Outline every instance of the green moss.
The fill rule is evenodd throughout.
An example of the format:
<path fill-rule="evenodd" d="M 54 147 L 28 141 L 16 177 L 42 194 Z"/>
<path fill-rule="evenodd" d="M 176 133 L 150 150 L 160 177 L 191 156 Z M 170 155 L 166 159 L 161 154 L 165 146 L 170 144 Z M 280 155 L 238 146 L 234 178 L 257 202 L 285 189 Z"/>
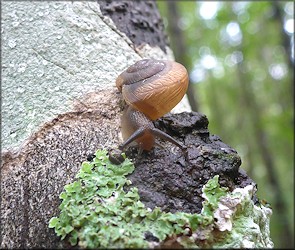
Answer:
<path fill-rule="evenodd" d="M 65 186 L 65 191 L 60 194 L 61 203 L 59 217 L 52 217 L 49 223 L 49 227 L 54 229 L 56 233 L 62 240 L 66 238 L 73 246 L 78 244 L 81 248 L 105 248 L 109 247 L 118 248 L 142 248 L 153 247 L 162 243 L 169 238 L 177 238 L 177 240 L 183 247 L 198 247 L 198 237 L 191 232 L 203 232 L 203 241 L 213 242 L 211 238 L 211 233 L 214 223 L 214 212 L 218 207 L 219 200 L 227 194 L 227 189 L 219 187 L 217 175 L 203 187 L 203 193 L 205 200 L 203 203 L 203 208 L 201 214 L 192 214 L 179 212 L 174 214 L 163 212 L 158 207 L 152 210 L 146 207 L 140 200 L 137 188 L 133 187 L 127 193 L 122 187 L 132 184 L 125 176 L 133 172 L 134 166 L 131 161 L 124 156 L 125 160 L 121 165 L 114 165 L 109 161 L 106 150 L 98 150 L 92 162 L 83 162 L 80 170 L 76 177 L 77 180 L 72 183 Z M 153 235 L 154 242 L 145 240 L 146 234 Z"/>

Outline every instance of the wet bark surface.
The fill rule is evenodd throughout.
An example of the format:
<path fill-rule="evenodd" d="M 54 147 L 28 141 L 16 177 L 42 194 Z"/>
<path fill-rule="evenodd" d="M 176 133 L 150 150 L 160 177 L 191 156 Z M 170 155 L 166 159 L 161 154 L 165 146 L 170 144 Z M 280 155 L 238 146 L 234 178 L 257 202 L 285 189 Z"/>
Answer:
<path fill-rule="evenodd" d="M 231 190 L 237 187 L 244 187 L 254 182 L 246 174 L 240 167 L 241 163 L 241 159 L 235 150 L 221 141 L 219 137 L 215 135 L 210 135 L 208 128 L 208 121 L 205 115 L 194 112 L 184 112 L 184 113 L 172 115 L 167 115 L 155 122 L 155 126 L 160 129 L 171 135 L 180 142 L 187 148 L 187 154 L 183 153 L 180 149 L 165 141 L 160 141 L 163 148 L 157 147 L 149 152 L 144 152 L 140 155 L 137 154 L 137 149 L 130 147 L 125 154 L 133 159 L 136 167 L 134 172 L 128 177 L 132 182 L 132 186 L 136 186 L 139 190 L 140 197 L 147 207 L 153 208 L 156 206 L 161 207 L 165 211 L 175 212 L 180 211 L 191 213 L 198 213 L 201 211 L 203 198 L 201 197 L 203 185 L 210 179 L 216 175 L 219 175 L 219 182 L 221 186 L 227 187 Z"/>

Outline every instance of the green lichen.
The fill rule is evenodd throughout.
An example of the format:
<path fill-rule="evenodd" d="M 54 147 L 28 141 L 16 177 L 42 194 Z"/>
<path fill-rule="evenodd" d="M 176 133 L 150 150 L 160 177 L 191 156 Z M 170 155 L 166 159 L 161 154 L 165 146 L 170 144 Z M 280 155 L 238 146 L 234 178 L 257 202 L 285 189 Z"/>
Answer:
<path fill-rule="evenodd" d="M 250 185 L 244 188 L 238 188 L 220 199 L 218 207 L 214 213 L 214 217 L 218 220 L 223 221 L 223 224 L 231 224 L 231 227 L 226 231 L 230 231 L 223 240 L 214 244 L 214 247 L 231 248 L 273 248 L 273 243 L 270 238 L 269 223 L 270 217 L 272 213 L 271 209 L 262 205 L 256 206 L 251 199 L 255 191 L 256 191 L 254 186 Z M 230 215 L 226 222 L 224 219 L 219 217 L 226 217 L 229 213 L 230 210 Z M 221 229 L 217 222 L 216 226 L 220 231 Z"/>
<path fill-rule="evenodd" d="M 203 188 L 203 193 L 205 200 L 203 203 L 203 208 L 201 214 L 192 214 L 180 212 L 174 213 L 170 213 L 162 212 L 159 207 L 152 210 L 146 207 L 140 200 L 137 188 L 133 187 L 129 191 L 125 191 L 124 188 L 132 183 L 125 176 L 133 172 L 134 166 L 130 160 L 125 157 L 125 161 L 120 165 L 114 165 L 109 161 L 106 150 L 98 150 L 92 162 L 83 162 L 80 170 L 76 177 L 77 180 L 72 183 L 65 186 L 65 191 L 60 194 L 62 202 L 60 206 L 60 213 L 59 217 L 52 217 L 49 223 L 49 228 L 54 228 L 57 235 L 61 237 L 61 240 L 66 239 L 74 246 L 78 244 L 81 248 L 149 248 L 166 244 L 168 239 L 173 239 L 179 245 L 186 247 L 207 247 L 221 246 L 228 243 L 228 239 L 233 237 L 230 232 L 222 233 L 222 237 L 212 238 L 212 230 L 217 227 L 215 214 L 219 207 L 219 201 L 229 194 L 227 188 L 221 188 L 218 183 L 218 176 L 216 176 L 207 183 Z M 243 222 L 241 217 L 237 217 L 241 220 L 234 223 L 238 229 Z M 152 235 L 154 240 L 146 239 L 147 235 Z"/>

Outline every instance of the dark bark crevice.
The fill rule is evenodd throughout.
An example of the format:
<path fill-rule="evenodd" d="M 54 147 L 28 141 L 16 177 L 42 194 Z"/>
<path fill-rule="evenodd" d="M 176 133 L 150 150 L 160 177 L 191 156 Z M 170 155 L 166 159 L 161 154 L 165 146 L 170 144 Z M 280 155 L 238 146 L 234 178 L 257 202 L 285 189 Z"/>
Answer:
<path fill-rule="evenodd" d="M 120 31 L 126 34 L 137 48 L 143 45 L 148 44 L 152 47 L 159 46 L 166 54 L 166 46 L 168 46 L 168 42 L 167 35 L 165 35 L 163 22 L 160 15 L 156 5 L 155 1 L 130 1 L 126 0 L 122 1 L 101 1 L 99 0 L 98 3 L 100 7 L 102 14 L 106 16 L 110 17 Z"/>

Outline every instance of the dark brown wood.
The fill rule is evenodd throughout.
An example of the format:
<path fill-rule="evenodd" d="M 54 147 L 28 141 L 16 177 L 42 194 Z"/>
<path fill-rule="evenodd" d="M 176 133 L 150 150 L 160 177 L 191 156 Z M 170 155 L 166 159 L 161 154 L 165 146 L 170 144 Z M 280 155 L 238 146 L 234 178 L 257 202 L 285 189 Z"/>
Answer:
<path fill-rule="evenodd" d="M 159 46 L 166 53 L 166 46 L 168 46 L 168 40 L 165 34 L 164 29 L 164 25 L 156 5 L 155 1 L 130 1 L 123 0 L 119 1 L 115 0 L 109 1 L 111 0 L 105 1 L 100 0 L 98 1 L 101 10 L 103 14 L 111 18 L 116 25 L 119 30 L 127 35 L 137 48 L 138 47 L 148 43 L 152 47 Z"/>

